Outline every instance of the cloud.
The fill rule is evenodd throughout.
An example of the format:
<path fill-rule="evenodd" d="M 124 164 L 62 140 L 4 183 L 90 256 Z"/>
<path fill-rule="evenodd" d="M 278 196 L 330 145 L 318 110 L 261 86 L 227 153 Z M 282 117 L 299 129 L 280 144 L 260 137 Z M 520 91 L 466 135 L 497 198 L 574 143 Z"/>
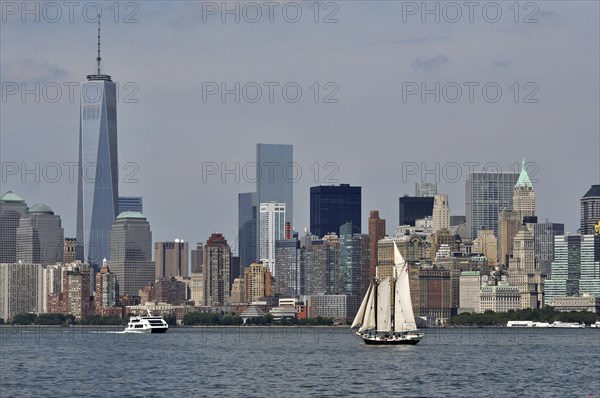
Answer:
<path fill-rule="evenodd" d="M 428 72 L 436 71 L 443 65 L 449 62 L 448 56 L 442 54 L 441 55 L 437 55 L 433 57 L 419 56 L 411 65 L 412 69 Z"/>
<path fill-rule="evenodd" d="M 55 64 L 43 63 L 37 62 L 30 58 L 27 58 L 0 65 L 0 72 L 2 77 L 2 81 L 7 82 L 47 82 L 62 78 L 68 74 L 66 70 Z"/>
<path fill-rule="evenodd" d="M 427 36 L 413 37 L 405 39 L 386 39 L 381 41 L 384 43 L 391 44 L 410 45 L 429 44 L 429 43 L 445 41 L 451 38 L 447 35 L 429 35 Z"/>
<path fill-rule="evenodd" d="M 491 66 L 499 68 L 504 68 L 509 66 L 513 63 L 509 60 L 494 60 L 491 62 Z"/>

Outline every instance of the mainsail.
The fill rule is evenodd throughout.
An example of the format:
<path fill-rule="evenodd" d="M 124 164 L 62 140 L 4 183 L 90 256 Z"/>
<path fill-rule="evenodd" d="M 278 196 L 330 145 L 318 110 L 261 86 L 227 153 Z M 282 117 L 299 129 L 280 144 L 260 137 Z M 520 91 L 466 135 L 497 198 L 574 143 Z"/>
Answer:
<path fill-rule="evenodd" d="M 362 324 L 358 331 L 360 333 L 375 328 L 376 324 L 375 319 L 375 313 L 376 309 L 374 308 L 375 300 L 376 289 L 372 284 L 372 288 L 369 291 L 367 295 L 368 299 Z"/>
<path fill-rule="evenodd" d="M 367 306 L 368 301 L 372 287 L 371 285 L 370 285 L 358 311 L 351 326 L 351 328 L 353 328 L 357 327 L 362 324 L 363 324 L 363 320 Z"/>
<path fill-rule="evenodd" d="M 394 244 L 394 256 L 396 272 L 395 301 L 395 313 L 394 332 L 403 332 L 417 329 L 414 314 L 413 312 L 410 292 L 408 266 L 399 251 L 395 243 Z"/>
<path fill-rule="evenodd" d="M 378 332 L 391 332 L 391 294 L 390 277 L 388 277 L 383 280 L 377 286 L 377 319 L 376 323 Z"/>

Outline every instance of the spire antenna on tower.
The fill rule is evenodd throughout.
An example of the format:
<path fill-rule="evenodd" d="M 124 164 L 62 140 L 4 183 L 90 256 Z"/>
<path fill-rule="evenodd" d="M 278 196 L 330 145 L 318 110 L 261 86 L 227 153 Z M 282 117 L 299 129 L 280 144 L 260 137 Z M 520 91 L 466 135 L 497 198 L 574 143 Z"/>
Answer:
<path fill-rule="evenodd" d="M 101 15 L 99 12 L 98 17 L 98 33 L 97 52 L 97 75 L 101 75 Z"/>

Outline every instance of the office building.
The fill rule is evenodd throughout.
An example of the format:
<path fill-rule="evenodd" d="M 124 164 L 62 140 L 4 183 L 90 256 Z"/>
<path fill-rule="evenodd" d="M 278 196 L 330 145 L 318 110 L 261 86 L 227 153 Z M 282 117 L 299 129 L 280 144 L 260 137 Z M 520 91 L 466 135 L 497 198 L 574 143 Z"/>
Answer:
<path fill-rule="evenodd" d="M 154 248 L 155 246 L 156 279 L 167 278 L 173 276 L 181 276 L 185 277 L 189 276 L 189 265 L 188 261 L 189 257 L 189 243 L 179 239 L 173 241 L 159 242 L 155 242 Z"/>
<path fill-rule="evenodd" d="M 118 193 L 117 111 L 117 88 L 110 76 L 101 72 L 100 35 L 98 35 L 98 54 L 95 74 L 87 75 L 87 81 L 81 83 L 78 177 L 77 220 L 77 259 L 86 262 L 99 269 L 104 258 L 110 259 L 110 234 L 113 223 L 119 212 Z"/>
<path fill-rule="evenodd" d="M 41 264 L 20 263 L 0 263 L 0 317 L 6 322 L 10 322 L 15 315 L 29 313 L 40 313 L 42 306 L 42 268 Z"/>
<path fill-rule="evenodd" d="M 415 185 L 415 196 L 418 197 L 434 197 L 437 193 L 437 183 L 435 182 L 416 182 Z"/>
<path fill-rule="evenodd" d="M 122 196 L 118 196 L 118 214 L 127 211 L 138 212 L 143 213 L 143 197 Z"/>
<path fill-rule="evenodd" d="M 344 184 L 337 186 L 316 186 L 310 188 L 310 230 L 312 234 L 320 238 L 329 233 L 340 234 L 340 226 L 348 222 L 352 223 L 353 229 L 352 233 L 361 233 L 361 187 Z"/>
<path fill-rule="evenodd" d="M 555 246 L 554 260 L 551 265 L 551 278 L 545 281 L 545 300 L 546 304 L 550 303 L 554 297 L 580 296 L 586 293 L 600 297 L 600 235 L 582 235 L 575 234 L 571 235 L 555 236 Z"/>
<path fill-rule="evenodd" d="M 431 217 L 433 213 L 434 197 L 411 197 L 407 195 L 399 198 L 399 225 L 401 226 L 405 225 L 414 226 L 417 219 L 422 219 L 427 217 Z"/>
<path fill-rule="evenodd" d="M 591 235 L 596 234 L 595 227 L 600 221 L 600 184 L 593 185 L 580 200 L 580 217 L 581 215 L 580 224 L 580 233 L 586 235 Z"/>
<path fill-rule="evenodd" d="M 500 211 L 513 209 L 513 200 L 514 188 L 518 180 L 519 174 L 511 172 L 470 172 L 466 181 L 466 193 L 465 197 L 466 209 L 466 219 L 467 229 L 470 235 L 465 237 L 469 239 L 476 239 L 479 230 L 484 229 L 491 229 L 497 237 L 499 230 L 498 220 Z"/>
<path fill-rule="evenodd" d="M 204 257 L 204 306 L 223 307 L 227 305 L 230 299 L 230 286 L 229 282 L 230 278 L 231 250 L 224 236 L 219 233 L 213 233 L 206 242 L 203 253 Z"/>
<path fill-rule="evenodd" d="M 436 194 L 434 198 L 434 202 L 432 218 L 432 227 L 433 233 L 443 230 L 450 230 L 450 220 L 448 199 L 448 195 L 442 194 Z"/>
<path fill-rule="evenodd" d="M 297 239 L 284 239 L 276 241 L 275 254 L 275 261 L 277 265 L 277 275 L 275 278 L 275 293 L 283 297 L 296 297 L 303 294 L 303 281 L 304 277 L 300 259 L 300 241 Z"/>
<path fill-rule="evenodd" d="M 376 269 L 378 262 L 378 242 L 385 237 L 386 231 L 385 219 L 381 219 L 379 216 L 379 211 L 375 210 L 371 210 L 368 225 L 369 242 L 370 246 L 370 263 L 368 280 L 363 282 L 361 290 L 361 296 L 364 296 L 371 281 L 375 277 Z"/>
<path fill-rule="evenodd" d="M 45 265 L 64 262 L 64 231 L 61 225 L 61 220 L 59 216 L 54 214 L 51 208 L 44 204 L 36 204 L 30 208 L 28 214 L 21 217 L 19 221 L 19 226 L 17 229 L 17 261 L 21 261 L 25 263 L 33 263 Z"/>
<path fill-rule="evenodd" d="M 116 307 L 119 303 L 119 284 L 117 275 L 109 270 L 108 264 L 104 261 L 102 268 L 96 275 L 96 294 L 94 300 L 96 311 L 101 308 Z"/>
<path fill-rule="evenodd" d="M 459 282 L 459 312 L 480 313 L 480 302 L 481 280 L 481 276 L 479 271 L 464 271 L 460 273 Z"/>
<path fill-rule="evenodd" d="M 71 263 L 76 261 L 76 240 L 77 239 L 68 237 L 64 239 L 63 262 L 66 263 Z"/>
<path fill-rule="evenodd" d="M 271 275 L 269 270 L 264 264 L 258 263 L 253 263 L 245 269 L 243 278 L 244 286 L 243 290 L 244 296 L 244 302 L 251 303 L 265 297 L 271 296 Z"/>
<path fill-rule="evenodd" d="M 121 295 L 139 296 L 139 291 L 147 284 L 155 280 L 155 267 L 152 258 L 152 234 L 149 223 L 144 215 L 138 212 L 122 212 L 113 223 L 110 246 L 111 252 L 108 267 L 117 275 Z"/>
<path fill-rule="evenodd" d="M 243 269 L 258 260 L 257 251 L 257 240 L 258 222 L 257 224 L 258 211 L 257 192 L 250 192 L 248 193 L 240 193 L 238 196 L 238 254 L 240 258 L 240 267 Z"/>
<path fill-rule="evenodd" d="M 285 239 L 285 227 L 286 207 L 285 203 L 280 203 L 273 202 L 269 203 L 260 203 L 259 208 L 259 260 L 268 268 L 272 275 L 277 276 L 275 260 L 275 244 L 277 240 Z"/>
<path fill-rule="evenodd" d="M 24 200 L 19 196 L 11 191 L 7 191 L 0 199 L 0 263 L 15 263 L 17 260 L 17 230 L 19 226 L 20 218 L 26 216 L 28 212 L 28 207 Z"/>
<path fill-rule="evenodd" d="M 294 162 L 293 157 L 293 145 L 266 144 L 260 143 L 257 146 L 257 155 L 256 159 L 257 173 L 257 179 L 256 190 L 257 194 L 256 203 L 268 203 L 272 202 L 281 203 L 285 203 L 286 209 L 286 216 L 285 221 L 293 227 L 293 182 L 298 178 L 296 170 L 297 166 Z"/>
<path fill-rule="evenodd" d="M 492 230 L 488 229 L 482 229 L 478 231 L 477 238 L 473 242 L 473 247 L 472 249 L 473 253 L 479 253 L 484 255 L 488 260 L 491 265 L 495 265 L 497 262 L 497 256 L 498 250 L 497 239 Z"/>
<path fill-rule="evenodd" d="M 196 248 L 191 250 L 191 273 L 202 273 L 203 271 L 202 263 L 203 259 L 203 247 L 202 242 L 198 242 L 196 246 Z"/>
<path fill-rule="evenodd" d="M 540 272 L 548 276 L 551 276 L 551 264 L 554 259 L 554 246 L 555 236 L 564 235 L 564 224 L 560 223 L 552 223 L 547 220 L 543 223 L 538 223 L 534 225 L 535 252 L 536 260 L 539 265 Z"/>
<path fill-rule="evenodd" d="M 302 247 L 301 254 L 301 267 L 304 271 L 305 291 L 303 292 L 307 295 L 332 294 L 337 294 L 338 288 L 339 242 L 323 240 L 313 240 L 309 245 Z"/>

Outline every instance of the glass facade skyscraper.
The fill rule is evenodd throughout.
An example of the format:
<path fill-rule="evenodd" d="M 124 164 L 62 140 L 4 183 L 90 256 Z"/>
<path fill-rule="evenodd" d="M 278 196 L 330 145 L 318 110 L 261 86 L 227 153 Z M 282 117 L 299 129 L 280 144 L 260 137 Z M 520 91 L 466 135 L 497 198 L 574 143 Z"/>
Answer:
<path fill-rule="evenodd" d="M 109 258 L 110 230 L 119 210 L 118 195 L 117 119 L 116 94 L 116 85 L 109 75 L 100 74 L 100 54 L 98 54 L 98 72 L 87 76 L 87 81 L 81 83 L 78 182 L 77 221 L 77 259 L 89 263 L 99 270 L 104 258 Z"/>
<path fill-rule="evenodd" d="M 494 235 L 498 236 L 499 232 L 499 214 L 501 210 L 513 210 L 513 200 L 514 188 L 519 178 L 519 173 L 509 172 L 470 172 L 466 181 L 466 193 L 465 197 L 466 207 L 466 218 L 467 228 L 470 234 L 469 239 L 476 239 L 479 229 L 489 229 L 494 231 Z"/>
<path fill-rule="evenodd" d="M 257 206 L 257 192 L 250 192 L 248 193 L 240 193 L 238 196 L 238 253 L 240 260 L 241 272 L 243 276 L 243 269 L 258 260 L 257 255 Z"/>
<path fill-rule="evenodd" d="M 267 203 L 272 202 L 285 203 L 286 209 L 286 214 L 285 221 L 293 227 L 293 182 L 297 175 L 297 167 L 293 162 L 293 145 L 265 144 L 257 144 L 257 154 L 256 161 L 258 171 L 256 181 L 257 203 Z"/>
<path fill-rule="evenodd" d="M 352 223 L 352 233 L 361 233 L 361 187 L 347 184 L 341 184 L 338 186 L 319 186 L 311 187 L 310 192 L 310 232 L 314 235 L 320 238 L 329 233 L 334 233 L 339 235 L 341 226 L 346 223 Z"/>
<path fill-rule="evenodd" d="M 399 198 L 399 225 L 406 225 L 415 226 L 416 220 L 421 218 L 430 217 L 433 215 L 434 197 L 411 197 L 406 195 Z"/>
<path fill-rule="evenodd" d="M 143 212 L 143 197 L 138 197 L 120 196 L 118 199 L 118 208 L 117 215 L 123 212 L 128 211 L 139 212 Z"/>

